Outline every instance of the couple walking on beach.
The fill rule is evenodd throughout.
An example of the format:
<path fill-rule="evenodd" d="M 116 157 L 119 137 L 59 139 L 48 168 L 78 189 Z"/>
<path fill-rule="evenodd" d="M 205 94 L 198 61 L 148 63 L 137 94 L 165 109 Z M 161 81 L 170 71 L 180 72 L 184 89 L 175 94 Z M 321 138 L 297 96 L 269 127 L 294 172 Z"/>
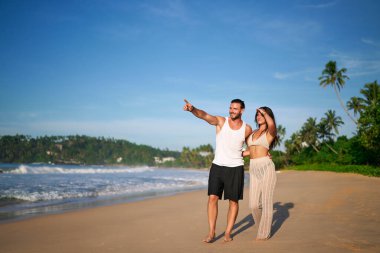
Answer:
<path fill-rule="evenodd" d="M 250 175 L 249 198 L 249 204 L 255 223 L 259 225 L 258 233 L 255 240 L 267 240 L 270 236 L 273 213 L 273 194 L 276 181 L 275 167 L 272 161 L 268 155 L 268 151 L 278 142 L 275 119 L 272 110 L 267 107 L 261 107 L 256 110 L 255 121 L 258 127 L 255 131 L 247 124 L 241 118 L 245 108 L 244 100 L 236 99 L 232 100 L 229 109 L 229 117 L 213 116 L 202 110 L 195 107 L 185 99 L 185 104 L 183 109 L 190 112 L 195 116 L 206 121 L 210 124 L 216 126 L 216 143 L 215 156 L 210 169 L 208 187 L 208 213 L 209 233 L 203 241 L 209 243 L 214 242 L 218 209 L 218 200 L 221 199 L 224 191 L 224 200 L 229 199 L 229 206 L 224 241 L 229 242 L 233 240 L 231 233 L 239 211 L 239 200 L 243 199 L 244 175 L 244 165 L 243 156 L 250 156 L 250 164 L 249 169 Z M 245 141 L 248 147 L 247 151 L 242 151 Z"/>

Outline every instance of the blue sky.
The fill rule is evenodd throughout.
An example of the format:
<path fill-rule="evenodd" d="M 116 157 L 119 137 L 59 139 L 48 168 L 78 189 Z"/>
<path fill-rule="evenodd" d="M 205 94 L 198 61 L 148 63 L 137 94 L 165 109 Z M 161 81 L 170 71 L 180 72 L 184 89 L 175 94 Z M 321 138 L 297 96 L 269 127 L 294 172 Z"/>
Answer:
<path fill-rule="evenodd" d="M 339 68 L 347 67 L 350 79 L 340 93 L 344 101 L 358 94 L 364 84 L 380 78 L 380 1 L 335 0 L 317 1 L 305 0 L 283 1 L 116 1 L 94 0 L 72 1 L 38 1 L 2 0 L 0 6 L 0 135 L 20 133 L 33 136 L 82 134 L 118 138 L 155 147 L 181 150 L 183 146 L 195 147 L 199 145 L 215 142 L 215 128 L 181 110 L 184 98 L 213 115 L 227 116 L 230 101 L 235 98 L 244 99 L 247 108 L 243 117 L 249 124 L 254 125 L 253 116 L 257 107 L 265 105 L 273 109 L 278 124 L 285 126 L 288 136 L 302 126 L 308 117 L 321 118 L 327 110 L 334 109 L 346 124 L 340 129 L 340 133 L 351 137 L 356 128 L 340 106 L 333 89 L 320 87 L 318 78 L 328 60 L 336 60 Z"/>

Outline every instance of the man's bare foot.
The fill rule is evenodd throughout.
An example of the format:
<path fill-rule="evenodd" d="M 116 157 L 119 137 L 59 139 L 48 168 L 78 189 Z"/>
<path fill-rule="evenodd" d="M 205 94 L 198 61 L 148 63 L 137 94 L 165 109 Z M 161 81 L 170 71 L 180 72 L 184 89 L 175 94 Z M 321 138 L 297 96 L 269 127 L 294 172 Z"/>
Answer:
<path fill-rule="evenodd" d="M 203 242 L 207 243 L 211 243 L 214 242 L 215 237 L 215 233 L 214 235 L 208 235 L 204 240 L 203 238 Z"/>

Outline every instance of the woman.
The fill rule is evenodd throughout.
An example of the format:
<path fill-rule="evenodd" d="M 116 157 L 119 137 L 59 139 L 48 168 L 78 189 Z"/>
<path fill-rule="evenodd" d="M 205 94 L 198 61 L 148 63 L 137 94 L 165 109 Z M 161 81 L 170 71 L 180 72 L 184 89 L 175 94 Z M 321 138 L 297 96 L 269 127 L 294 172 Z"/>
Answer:
<path fill-rule="evenodd" d="M 272 110 L 267 107 L 261 107 L 256 111 L 255 120 L 258 127 L 246 140 L 248 150 L 243 152 L 243 156 L 250 156 L 250 176 L 249 203 L 255 223 L 259 225 L 258 232 L 256 240 L 267 240 L 270 236 L 273 213 L 273 194 L 276 181 L 276 174 L 274 164 L 268 155 L 268 151 L 274 147 L 278 140 L 275 119 Z M 261 213 L 259 209 L 260 205 L 263 208 Z"/>

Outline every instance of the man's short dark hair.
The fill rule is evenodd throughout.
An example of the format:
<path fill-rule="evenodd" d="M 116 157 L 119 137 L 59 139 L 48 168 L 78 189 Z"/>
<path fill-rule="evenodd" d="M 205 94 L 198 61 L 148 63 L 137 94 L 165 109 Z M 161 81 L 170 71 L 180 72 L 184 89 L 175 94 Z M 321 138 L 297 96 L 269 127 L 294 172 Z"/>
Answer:
<path fill-rule="evenodd" d="M 240 104 L 242 109 L 245 109 L 245 105 L 244 101 L 243 101 L 240 99 L 234 99 L 230 102 L 233 103 L 239 103 Z"/>

